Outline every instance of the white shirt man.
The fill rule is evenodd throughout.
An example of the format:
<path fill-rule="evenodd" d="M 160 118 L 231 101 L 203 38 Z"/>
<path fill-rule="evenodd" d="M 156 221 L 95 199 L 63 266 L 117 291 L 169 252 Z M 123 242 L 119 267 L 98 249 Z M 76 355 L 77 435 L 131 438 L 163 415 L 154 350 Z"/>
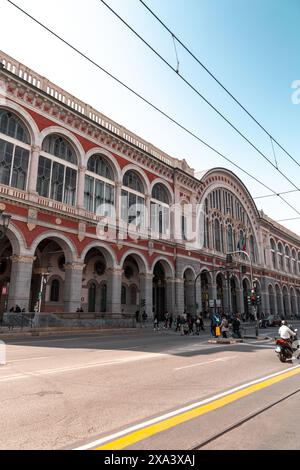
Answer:
<path fill-rule="evenodd" d="M 283 324 L 279 329 L 279 334 L 281 338 L 287 340 L 294 337 L 297 334 L 291 330 L 287 325 Z"/>

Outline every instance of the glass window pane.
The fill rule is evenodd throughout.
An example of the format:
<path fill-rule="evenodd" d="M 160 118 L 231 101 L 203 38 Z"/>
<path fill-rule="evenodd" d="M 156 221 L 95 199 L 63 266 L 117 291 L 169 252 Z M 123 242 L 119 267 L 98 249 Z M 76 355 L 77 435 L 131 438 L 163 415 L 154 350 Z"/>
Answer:
<path fill-rule="evenodd" d="M 49 191 L 50 181 L 51 169 L 52 161 L 42 156 L 39 157 L 38 173 L 37 184 L 37 188 L 36 188 L 39 195 L 45 197 L 49 197 Z"/>
<path fill-rule="evenodd" d="M 29 157 L 29 151 L 20 147 L 16 147 L 15 152 L 13 167 L 13 171 L 12 175 L 11 186 L 24 190 L 26 189 L 26 184 L 28 167 Z"/>
<path fill-rule="evenodd" d="M 14 147 L 13 144 L 7 142 L 1 139 L 0 140 L 0 183 L 5 185 L 9 185 L 12 162 L 13 151 Z"/>
<path fill-rule="evenodd" d="M 53 162 L 52 176 L 51 183 L 51 199 L 58 200 L 56 201 L 62 202 L 63 196 L 64 175 L 65 171 L 65 167 L 57 162 Z"/>

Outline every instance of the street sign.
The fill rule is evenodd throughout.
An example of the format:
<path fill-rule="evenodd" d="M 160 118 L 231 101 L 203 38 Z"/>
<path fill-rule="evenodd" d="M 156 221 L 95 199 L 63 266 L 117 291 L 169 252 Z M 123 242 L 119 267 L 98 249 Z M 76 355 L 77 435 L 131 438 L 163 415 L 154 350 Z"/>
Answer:
<path fill-rule="evenodd" d="M 212 308 L 215 306 L 215 301 L 213 300 L 209 300 L 209 307 Z"/>

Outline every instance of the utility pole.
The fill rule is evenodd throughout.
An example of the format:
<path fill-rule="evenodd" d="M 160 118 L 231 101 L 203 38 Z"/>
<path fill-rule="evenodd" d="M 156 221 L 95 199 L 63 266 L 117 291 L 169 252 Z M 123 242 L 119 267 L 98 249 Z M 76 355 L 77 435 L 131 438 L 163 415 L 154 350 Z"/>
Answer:
<path fill-rule="evenodd" d="M 232 263 L 232 255 L 239 254 L 244 254 L 248 259 L 250 263 L 250 268 L 251 288 L 251 294 L 254 293 L 255 297 L 255 302 L 252 303 L 252 310 L 255 320 L 256 328 L 255 326 L 255 331 L 257 338 L 259 335 L 259 323 L 257 315 L 257 281 L 254 279 L 253 274 L 253 267 L 251 257 L 248 252 L 241 250 L 236 250 L 238 251 L 229 252 L 226 257 L 227 261 L 231 261 Z"/>

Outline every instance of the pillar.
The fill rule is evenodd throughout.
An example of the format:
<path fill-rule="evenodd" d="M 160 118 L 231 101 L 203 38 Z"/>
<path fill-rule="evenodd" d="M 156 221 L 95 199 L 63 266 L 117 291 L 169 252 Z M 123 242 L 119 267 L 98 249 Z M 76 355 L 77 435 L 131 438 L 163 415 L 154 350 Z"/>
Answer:
<path fill-rule="evenodd" d="M 121 315 L 121 294 L 122 278 L 123 268 L 112 268 L 107 270 L 108 274 L 107 293 L 107 313 L 115 315 Z"/>
<path fill-rule="evenodd" d="M 201 278 L 200 275 L 196 282 L 196 313 L 198 313 L 202 312 L 202 295 L 201 282 Z"/>
<path fill-rule="evenodd" d="M 82 166 L 79 166 L 78 178 L 77 197 L 77 204 L 78 208 L 83 209 L 84 207 L 84 197 L 85 181 L 85 177 L 86 167 Z"/>
<path fill-rule="evenodd" d="M 171 314 L 174 316 L 175 308 L 175 279 L 171 278 L 166 278 L 166 310 Z"/>
<path fill-rule="evenodd" d="M 26 311 L 28 311 L 31 291 L 31 287 L 32 271 L 33 263 L 35 258 L 32 256 L 17 256 L 15 255 L 11 257 L 12 266 L 11 264 L 11 272 L 9 288 L 8 301 L 8 310 L 12 307 L 19 305 L 21 309 L 25 308 Z"/>
<path fill-rule="evenodd" d="M 175 309 L 175 315 L 181 315 L 184 311 L 184 279 L 180 278 L 176 278 L 175 280 L 176 286 L 176 290 Z"/>
<path fill-rule="evenodd" d="M 64 311 L 69 313 L 74 312 L 81 307 L 82 285 L 82 275 L 84 264 L 80 263 L 66 263 L 65 266 L 65 271 L 64 294 Z"/>
<path fill-rule="evenodd" d="M 28 179 L 28 189 L 29 193 L 33 194 L 37 193 L 36 189 L 38 172 L 38 167 L 39 159 L 41 148 L 38 146 L 33 146 L 32 145 L 31 150 L 30 169 Z"/>

